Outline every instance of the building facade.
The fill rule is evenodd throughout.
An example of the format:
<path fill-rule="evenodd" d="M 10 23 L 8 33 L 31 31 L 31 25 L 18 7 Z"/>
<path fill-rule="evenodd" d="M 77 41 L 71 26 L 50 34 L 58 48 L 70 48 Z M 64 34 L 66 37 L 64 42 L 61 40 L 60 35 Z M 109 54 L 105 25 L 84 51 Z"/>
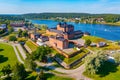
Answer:
<path fill-rule="evenodd" d="M 49 42 L 52 46 L 57 48 L 60 49 L 64 49 L 68 48 L 69 43 L 67 39 L 64 39 L 64 37 L 56 36 L 50 36 L 49 41 Z"/>

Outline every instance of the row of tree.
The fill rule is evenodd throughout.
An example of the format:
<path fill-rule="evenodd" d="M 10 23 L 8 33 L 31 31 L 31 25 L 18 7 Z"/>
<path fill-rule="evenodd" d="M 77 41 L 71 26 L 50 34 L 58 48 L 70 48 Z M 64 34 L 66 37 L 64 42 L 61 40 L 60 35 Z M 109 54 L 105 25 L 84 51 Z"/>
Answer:
<path fill-rule="evenodd" d="M 30 19 L 48 19 L 60 17 L 69 19 L 74 18 L 81 18 L 82 22 L 83 21 L 87 19 L 101 18 L 102 18 L 106 21 L 104 22 L 116 22 L 120 20 L 120 15 L 116 14 L 95 14 L 81 13 L 39 13 L 37 14 L 27 14 L 21 15 L 24 17 Z"/>

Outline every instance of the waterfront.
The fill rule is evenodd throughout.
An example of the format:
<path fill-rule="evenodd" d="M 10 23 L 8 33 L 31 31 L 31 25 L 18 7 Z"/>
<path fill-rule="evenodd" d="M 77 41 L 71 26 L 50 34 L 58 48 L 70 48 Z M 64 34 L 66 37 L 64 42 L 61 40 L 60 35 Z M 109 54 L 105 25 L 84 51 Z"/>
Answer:
<path fill-rule="evenodd" d="M 71 24 L 75 26 L 75 30 L 82 30 L 84 32 L 90 32 L 92 36 L 96 36 L 104 38 L 108 40 L 112 40 L 115 41 L 120 40 L 120 26 L 112 26 L 108 25 L 96 24 L 85 24 L 81 23 L 77 24 L 73 22 L 69 22 L 67 23 Z M 33 24 L 45 24 L 50 28 L 57 27 L 55 26 L 59 23 L 57 21 L 49 20 L 31 20 Z"/>

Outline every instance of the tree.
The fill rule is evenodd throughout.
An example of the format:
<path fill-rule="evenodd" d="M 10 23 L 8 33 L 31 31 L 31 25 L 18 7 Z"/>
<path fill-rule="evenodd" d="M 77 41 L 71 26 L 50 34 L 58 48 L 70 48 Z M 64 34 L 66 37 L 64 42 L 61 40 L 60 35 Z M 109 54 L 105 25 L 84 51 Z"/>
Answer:
<path fill-rule="evenodd" d="M 5 76 L 6 74 L 8 78 L 9 77 L 12 71 L 11 68 L 10 64 L 9 64 L 5 66 L 4 66 L 1 71 Z"/>
<path fill-rule="evenodd" d="M 33 57 L 33 59 L 37 59 L 42 62 L 46 62 L 47 60 L 47 54 L 51 53 L 51 49 L 50 48 L 46 46 L 47 47 L 43 46 L 39 46 L 41 47 L 38 47 L 36 51 L 34 51 L 32 55 Z"/>
<path fill-rule="evenodd" d="M 115 58 L 115 62 L 118 64 L 120 64 L 120 53 L 116 53 L 112 56 Z"/>
<path fill-rule="evenodd" d="M 40 26 L 41 31 L 42 30 L 46 30 L 48 28 L 47 25 L 43 25 L 45 24 L 41 25 Z"/>
<path fill-rule="evenodd" d="M 80 21 L 79 20 L 75 20 L 75 23 L 79 23 Z"/>
<path fill-rule="evenodd" d="M 23 64 L 16 63 L 14 67 L 12 73 L 13 71 L 13 80 L 25 80 L 26 74 L 25 68 Z"/>
<path fill-rule="evenodd" d="M 120 41 L 117 41 L 117 44 L 120 45 Z"/>
<path fill-rule="evenodd" d="M 14 31 L 13 26 L 12 28 L 9 24 L 8 27 L 8 32 L 11 33 Z"/>
<path fill-rule="evenodd" d="M 25 65 L 28 70 L 33 71 L 35 70 L 37 65 L 36 64 L 33 60 L 32 60 L 30 55 L 29 54 L 25 60 Z"/>
<path fill-rule="evenodd" d="M 92 40 L 89 39 L 85 40 L 85 44 L 86 46 L 90 46 L 91 42 L 91 41 Z"/>
<path fill-rule="evenodd" d="M 22 31 L 22 37 L 28 37 L 28 33 L 26 29 L 25 31 Z"/>
<path fill-rule="evenodd" d="M 41 70 L 36 79 L 37 80 L 46 80 L 45 77 L 43 70 Z"/>
<path fill-rule="evenodd" d="M 16 41 L 17 40 L 16 36 L 12 35 L 10 36 L 9 37 L 9 41 Z"/>
<path fill-rule="evenodd" d="M 4 33 L 4 30 L 0 30 L 0 34 Z"/>
<path fill-rule="evenodd" d="M 92 75 L 97 73 L 98 71 L 99 73 L 99 70 L 104 64 L 107 59 L 107 58 L 104 54 L 104 52 L 98 52 L 95 54 L 91 54 L 87 56 L 84 60 L 85 60 L 85 67 L 86 71 L 84 71 L 88 73 L 86 74 Z"/>
<path fill-rule="evenodd" d="M 23 32 L 20 28 L 18 31 L 18 37 L 22 37 L 22 32 Z"/>
<path fill-rule="evenodd" d="M 11 27 L 8 27 L 8 32 L 11 33 L 15 30 Z"/>

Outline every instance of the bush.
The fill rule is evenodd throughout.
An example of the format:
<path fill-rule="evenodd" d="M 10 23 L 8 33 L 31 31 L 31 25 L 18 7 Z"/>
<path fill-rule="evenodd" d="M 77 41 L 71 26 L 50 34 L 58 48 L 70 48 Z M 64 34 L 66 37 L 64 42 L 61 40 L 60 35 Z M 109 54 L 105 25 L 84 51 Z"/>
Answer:
<path fill-rule="evenodd" d="M 92 75 L 98 73 L 96 72 L 100 72 L 100 68 L 105 64 L 105 61 L 107 61 L 107 57 L 106 57 L 104 52 L 97 52 L 96 54 L 92 54 L 91 56 L 91 54 L 86 57 L 85 60 L 85 67 L 87 74 Z"/>
<path fill-rule="evenodd" d="M 16 41 L 21 42 L 26 42 L 28 40 L 25 38 L 18 38 L 18 40 Z"/>
<path fill-rule="evenodd" d="M 51 50 L 48 46 L 44 47 L 46 46 L 41 46 L 37 48 L 37 50 L 32 53 L 32 56 L 35 61 L 36 59 L 42 62 L 46 62 L 47 60 L 47 56 L 50 52 L 51 54 Z"/>
<path fill-rule="evenodd" d="M 17 41 L 17 40 L 16 36 L 11 35 L 10 37 L 9 35 L 9 41 Z"/>
<path fill-rule="evenodd" d="M 85 43 L 86 46 L 90 46 L 91 42 L 90 38 L 89 40 L 88 38 L 85 42 Z"/>

